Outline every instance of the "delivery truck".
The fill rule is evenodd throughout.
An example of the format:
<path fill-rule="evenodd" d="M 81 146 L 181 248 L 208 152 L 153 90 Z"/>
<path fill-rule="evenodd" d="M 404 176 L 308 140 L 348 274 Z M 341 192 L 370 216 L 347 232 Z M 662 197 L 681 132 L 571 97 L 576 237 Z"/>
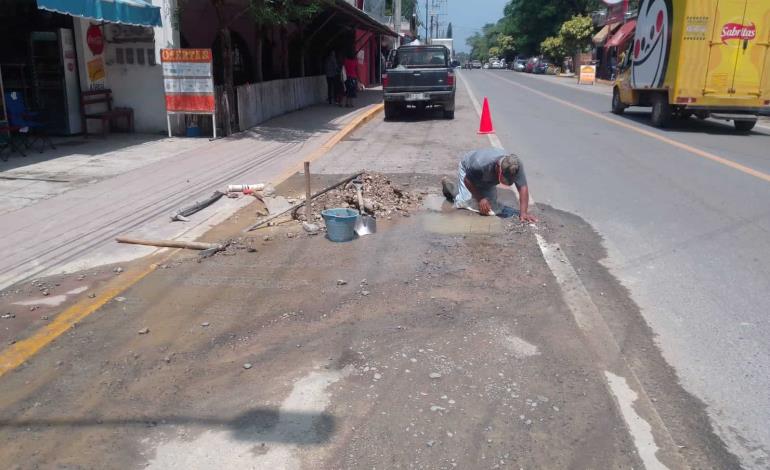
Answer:
<path fill-rule="evenodd" d="M 621 114 L 628 106 L 652 106 L 651 120 L 655 127 L 667 127 L 675 118 L 688 118 L 694 115 L 702 119 L 709 117 L 733 122 L 737 131 L 748 132 L 756 125 L 757 116 L 770 107 L 770 0 L 641 0 L 633 40 L 621 55 L 618 77 L 613 86 L 612 113 Z"/>

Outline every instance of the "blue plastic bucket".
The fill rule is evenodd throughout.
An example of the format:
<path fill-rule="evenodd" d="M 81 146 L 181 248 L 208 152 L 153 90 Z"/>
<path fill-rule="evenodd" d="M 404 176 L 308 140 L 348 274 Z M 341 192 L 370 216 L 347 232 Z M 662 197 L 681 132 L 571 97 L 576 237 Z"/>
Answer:
<path fill-rule="evenodd" d="M 328 239 L 334 242 L 346 242 L 355 239 L 355 233 L 354 229 L 356 221 L 359 215 L 357 211 L 346 208 L 336 208 L 322 211 L 321 214 L 325 222 L 327 230 L 327 235 Z"/>

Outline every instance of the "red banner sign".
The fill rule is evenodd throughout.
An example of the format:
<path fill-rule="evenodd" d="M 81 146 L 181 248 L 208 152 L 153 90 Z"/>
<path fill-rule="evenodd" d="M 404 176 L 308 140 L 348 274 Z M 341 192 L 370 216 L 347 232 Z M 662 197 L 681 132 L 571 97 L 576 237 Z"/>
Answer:
<path fill-rule="evenodd" d="M 744 25 L 739 23 L 728 23 L 723 26 L 721 34 L 721 39 L 723 44 L 727 44 L 727 40 L 754 40 L 756 37 L 756 27 L 754 23 L 748 25 Z"/>
<path fill-rule="evenodd" d="M 168 112 L 193 113 L 215 113 L 215 98 L 212 71 L 212 54 L 210 49 L 162 49 L 161 53 L 164 81 L 166 107 Z"/>
<path fill-rule="evenodd" d="M 102 32 L 101 27 L 96 25 L 92 25 L 87 29 L 86 36 L 86 42 L 89 49 L 93 55 L 99 55 L 103 53 L 104 47 L 104 38 Z"/>

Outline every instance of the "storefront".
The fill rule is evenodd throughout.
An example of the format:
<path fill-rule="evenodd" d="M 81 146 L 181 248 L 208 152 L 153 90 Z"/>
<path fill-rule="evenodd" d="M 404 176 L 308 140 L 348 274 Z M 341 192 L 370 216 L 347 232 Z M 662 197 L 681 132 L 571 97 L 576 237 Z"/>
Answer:
<path fill-rule="evenodd" d="M 160 47 L 172 47 L 177 44 L 171 25 L 172 1 L 165 0 L 0 0 L 0 40 L 5 45 L 0 52 L 0 68 L 5 95 L 12 93 L 21 96 L 27 109 L 37 110 L 52 135 L 66 135 L 82 133 L 81 108 L 81 93 L 85 91 L 110 89 L 113 106 L 131 108 L 134 114 L 135 130 L 142 132 L 159 132 L 165 128 L 162 71 L 158 61 Z M 100 121 L 88 121 L 89 130 L 99 132 Z"/>
<path fill-rule="evenodd" d="M 622 54 L 627 48 L 635 33 L 636 24 L 636 20 L 629 20 L 617 29 L 617 30 L 606 43 L 604 46 L 604 54 L 611 78 L 615 78 L 615 73 Z"/>
<path fill-rule="evenodd" d="M 13 99 L 16 106 L 31 110 L 41 110 L 51 133 L 60 134 L 80 133 L 80 118 L 78 97 L 79 89 L 73 31 L 73 17 L 61 14 L 39 10 L 34 0 L 0 1 L 0 42 L 3 46 L 0 50 L 0 71 L 2 75 L 3 98 Z"/>

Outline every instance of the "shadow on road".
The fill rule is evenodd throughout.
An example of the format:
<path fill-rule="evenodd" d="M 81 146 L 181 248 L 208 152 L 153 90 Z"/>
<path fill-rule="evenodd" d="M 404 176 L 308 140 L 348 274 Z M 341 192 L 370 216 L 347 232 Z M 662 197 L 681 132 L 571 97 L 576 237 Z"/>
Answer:
<path fill-rule="evenodd" d="M 87 428 L 91 427 L 110 428 L 142 427 L 149 428 L 158 426 L 181 425 L 204 427 L 223 427 L 230 430 L 236 439 L 246 441 L 284 443 L 302 445 L 316 445 L 328 442 L 336 430 L 336 419 L 328 413 L 282 412 L 275 408 L 256 408 L 231 418 L 184 416 L 140 416 L 120 418 L 102 418 L 98 417 L 31 419 L 14 420 L 0 419 L 0 430 L 36 428 Z"/>
<path fill-rule="evenodd" d="M 680 119 L 674 119 L 668 127 L 664 129 L 655 128 L 650 121 L 650 111 L 634 111 L 630 112 L 626 110 L 620 117 L 633 122 L 650 128 L 657 129 L 667 132 L 675 132 L 717 135 L 764 135 L 763 133 L 754 131 L 748 132 L 741 132 L 736 130 L 731 123 L 711 120 L 700 120 L 696 118 Z"/>
<path fill-rule="evenodd" d="M 394 118 L 389 119 L 388 122 L 412 122 L 416 123 L 437 120 L 444 120 L 442 108 L 436 107 L 437 108 L 421 109 L 404 109 Z"/>

